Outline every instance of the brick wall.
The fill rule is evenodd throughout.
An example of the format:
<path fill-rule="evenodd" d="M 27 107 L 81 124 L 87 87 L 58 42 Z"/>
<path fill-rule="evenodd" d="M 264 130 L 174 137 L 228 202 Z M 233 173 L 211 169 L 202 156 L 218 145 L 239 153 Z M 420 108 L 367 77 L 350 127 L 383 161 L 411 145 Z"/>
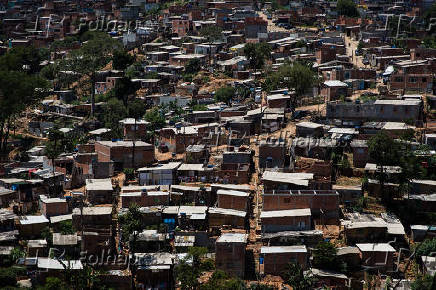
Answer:
<path fill-rule="evenodd" d="M 218 270 L 222 270 L 232 275 L 242 278 L 244 277 L 245 267 L 245 247 L 246 247 L 245 243 L 216 243 L 216 267 Z"/>
<path fill-rule="evenodd" d="M 234 209 L 238 210 L 245 211 L 248 209 L 248 197 L 229 195 L 218 194 L 218 207 L 221 208 Z"/>
<path fill-rule="evenodd" d="M 287 265 L 291 262 L 295 262 L 299 264 L 303 269 L 307 269 L 307 252 L 293 252 L 291 253 L 275 253 L 263 254 L 264 258 L 264 273 L 274 275 L 280 275 L 287 270 Z"/>

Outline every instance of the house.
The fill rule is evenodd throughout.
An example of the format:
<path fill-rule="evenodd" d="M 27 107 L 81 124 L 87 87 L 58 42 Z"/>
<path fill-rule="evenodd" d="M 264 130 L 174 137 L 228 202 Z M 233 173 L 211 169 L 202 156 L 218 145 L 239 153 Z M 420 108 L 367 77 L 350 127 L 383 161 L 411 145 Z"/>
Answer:
<path fill-rule="evenodd" d="M 181 164 L 181 162 L 170 162 L 165 164 L 159 164 L 156 166 L 139 168 L 137 171 L 139 175 L 139 185 L 169 185 L 177 183 L 177 170 Z"/>
<path fill-rule="evenodd" d="M 47 240 L 44 239 L 40 240 L 28 240 L 27 243 L 27 257 L 47 257 L 48 255 L 48 245 Z"/>
<path fill-rule="evenodd" d="M 333 271 L 313 268 L 311 268 L 312 275 L 314 276 L 316 283 L 315 281 L 314 287 L 320 288 L 325 287 L 334 287 L 337 289 L 349 289 L 350 279 L 345 274 Z"/>
<path fill-rule="evenodd" d="M 81 237 L 76 234 L 69 234 L 53 233 L 52 243 L 53 247 L 57 249 L 55 252 L 55 256 L 57 254 L 61 254 L 65 253 L 67 255 L 71 257 L 74 257 L 79 256 L 80 252 L 80 241 Z"/>
<path fill-rule="evenodd" d="M 87 200 L 93 204 L 111 204 L 113 200 L 113 187 L 110 179 L 87 179 L 86 182 L 85 193 Z"/>
<path fill-rule="evenodd" d="M 185 162 L 188 163 L 200 163 L 202 164 L 209 161 L 209 149 L 207 145 L 203 144 L 199 144 L 197 145 L 189 145 L 186 149 Z"/>
<path fill-rule="evenodd" d="M 247 226 L 247 213 L 246 211 L 224 208 L 210 207 L 208 211 L 209 215 L 208 219 L 210 228 L 221 228 L 224 226 L 231 226 L 232 228 L 236 228 L 245 229 Z"/>
<path fill-rule="evenodd" d="M 189 31 L 193 29 L 191 27 L 193 22 L 188 19 L 174 19 L 176 20 L 172 20 L 172 32 L 176 34 L 180 37 L 186 36 Z"/>
<path fill-rule="evenodd" d="M 42 230 L 49 224 L 49 220 L 43 215 L 35 216 L 27 215 L 29 216 L 20 216 L 18 220 L 18 228 L 21 236 L 27 237 L 40 236 Z"/>
<path fill-rule="evenodd" d="M 5 208 L 1 208 L 0 211 L 0 232 L 4 232 L 13 231 L 15 228 L 15 220 L 17 217 L 12 210 L 7 209 Z"/>
<path fill-rule="evenodd" d="M 397 90 L 401 90 L 402 92 L 411 91 L 415 92 L 424 93 L 432 92 L 433 86 L 433 77 L 432 72 L 433 70 L 432 65 L 429 60 L 405 60 L 393 64 L 395 71 L 391 75 L 389 79 L 388 85 L 388 89 L 392 91 Z"/>
<path fill-rule="evenodd" d="M 194 124 L 207 123 L 212 123 L 217 121 L 218 117 L 218 116 L 217 112 L 208 110 L 204 110 L 206 111 L 193 111 L 187 114 L 186 119 L 186 121 Z"/>
<path fill-rule="evenodd" d="M 219 189 L 217 192 L 217 197 L 218 207 L 221 208 L 233 209 L 238 210 L 247 211 L 249 207 L 250 195 L 250 193 L 248 192 L 239 191 L 235 190 L 225 190 Z"/>
<path fill-rule="evenodd" d="M 370 159 L 367 142 L 366 140 L 360 140 L 354 139 L 350 144 L 351 147 L 353 152 L 353 166 L 357 168 L 364 168 L 366 164 L 370 161 Z"/>
<path fill-rule="evenodd" d="M 279 232 L 295 230 L 309 230 L 312 228 L 311 215 L 311 210 L 308 208 L 304 208 L 302 209 L 280 210 L 270 211 L 266 211 L 262 210 L 260 217 L 262 226 L 262 233 L 273 232 Z"/>
<path fill-rule="evenodd" d="M 82 209 L 78 208 L 74 208 L 72 214 L 72 222 L 74 227 L 79 230 L 97 229 L 99 228 L 104 229 L 108 229 L 112 224 L 112 207 L 110 206 L 98 207 L 83 207 Z"/>
<path fill-rule="evenodd" d="M 362 103 L 351 103 L 347 102 L 343 103 L 333 102 L 327 102 L 326 117 L 329 119 L 338 119 L 343 121 L 341 122 L 350 121 L 356 122 L 375 121 L 384 121 L 399 122 L 412 121 L 417 126 L 422 126 L 423 114 L 423 110 L 422 101 L 418 100 L 412 100 L 408 99 L 404 100 L 398 99 L 393 99 L 389 100 L 379 100 Z"/>
<path fill-rule="evenodd" d="M 134 253 L 132 257 L 136 263 L 137 267 L 136 272 L 136 280 L 147 288 L 151 288 L 153 289 L 158 288 L 169 289 L 173 288 L 174 267 L 183 259 L 186 258 L 186 254 L 174 254 L 166 252 L 161 252 L 159 253 Z"/>
<path fill-rule="evenodd" d="M 144 230 L 136 234 L 133 238 L 133 233 L 129 241 L 130 247 L 133 247 L 137 252 L 146 253 L 162 252 L 169 249 L 169 245 L 168 241 L 169 239 L 169 235 L 164 233 L 160 233 L 156 230 Z"/>
<path fill-rule="evenodd" d="M 0 208 L 7 207 L 9 207 L 9 204 L 13 201 L 18 199 L 18 196 L 16 191 L 2 187 L 0 187 Z"/>
<path fill-rule="evenodd" d="M 87 256 L 92 255 L 99 255 L 103 252 L 113 251 L 115 246 L 113 237 L 112 218 L 112 206 L 106 206 L 102 207 L 83 207 L 82 209 L 78 208 L 73 209 L 72 216 L 72 222 L 75 229 L 82 232 L 81 237 L 81 252 Z"/>
<path fill-rule="evenodd" d="M 259 168 L 273 168 L 277 167 L 279 168 L 283 168 L 287 162 L 286 157 L 287 159 L 288 148 L 285 141 L 280 139 L 269 139 L 265 140 L 262 140 L 259 145 Z"/>
<path fill-rule="evenodd" d="M 267 104 L 269 108 L 290 108 L 291 104 L 291 97 L 290 95 L 280 94 L 273 94 L 275 95 L 270 95 L 266 96 Z"/>
<path fill-rule="evenodd" d="M 418 194 L 407 196 L 407 195 L 404 197 L 410 205 L 420 209 L 420 212 L 424 212 L 428 213 L 433 212 L 434 209 L 436 205 L 436 194 L 434 193 L 432 194 L 422 194 L 418 195 Z"/>
<path fill-rule="evenodd" d="M 263 273 L 278 276 L 287 270 L 287 265 L 291 262 L 298 264 L 303 269 L 307 269 L 308 256 L 308 252 L 305 245 L 300 246 L 262 246 L 260 250 L 260 255 L 263 260 Z"/>
<path fill-rule="evenodd" d="M 318 159 L 321 160 L 326 160 L 326 161 L 330 160 L 331 154 L 335 148 L 339 143 L 337 139 L 329 138 L 315 138 L 308 137 L 304 138 L 297 138 L 293 139 L 291 149 L 295 155 L 295 156 L 299 156 Z"/>
<path fill-rule="evenodd" d="M 357 214 L 351 215 L 351 214 L 347 217 L 350 219 L 341 221 L 341 225 L 343 226 L 345 237 L 347 243 L 362 242 L 377 242 L 386 241 L 387 237 L 387 223 L 381 218 L 375 217 L 374 215 L 364 214 Z"/>
<path fill-rule="evenodd" d="M 68 204 L 66 200 L 67 199 L 59 198 L 49 198 L 45 195 L 41 195 L 40 197 L 41 213 L 47 217 L 49 217 L 59 215 L 63 215 L 68 214 L 69 210 Z"/>
<path fill-rule="evenodd" d="M 337 254 L 338 258 L 342 261 L 351 269 L 356 269 L 360 268 L 361 263 L 360 252 L 358 248 L 353 246 L 347 246 L 345 247 L 341 247 L 337 248 Z"/>
<path fill-rule="evenodd" d="M 338 100 L 342 98 L 348 97 L 350 95 L 349 91 L 348 86 L 346 83 L 336 80 L 329 80 L 331 81 L 326 81 L 322 84 L 321 89 L 320 95 L 326 99 L 328 101 L 333 101 Z"/>
<path fill-rule="evenodd" d="M 324 132 L 324 127 L 322 124 L 318 124 L 318 123 L 303 121 L 305 122 L 300 122 L 296 124 L 296 136 L 299 137 L 314 137 L 318 138 L 323 136 Z"/>
<path fill-rule="evenodd" d="M 170 57 L 169 61 L 170 65 L 182 66 L 186 66 L 188 62 L 195 59 L 199 60 L 201 64 L 205 64 L 207 56 L 202 54 L 177 54 L 175 55 Z"/>
<path fill-rule="evenodd" d="M 83 266 L 80 260 L 63 260 L 54 258 L 38 257 L 36 259 L 36 274 L 39 281 L 44 281 L 48 277 L 56 277 L 62 274 L 65 269 L 66 268 L 73 272 L 78 272 L 82 270 Z"/>
<path fill-rule="evenodd" d="M 286 190 L 307 189 L 311 188 L 311 185 L 313 181 L 314 175 L 311 173 L 289 173 L 269 171 L 265 171 L 262 176 L 262 180 L 264 187 L 264 192 L 267 192 L 277 190 Z"/>
<path fill-rule="evenodd" d="M 153 191 L 143 190 L 136 192 L 124 192 L 120 194 L 121 207 L 128 208 L 131 204 L 135 204 L 141 207 L 155 206 L 162 205 L 169 205 L 170 199 L 170 193 L 167 191 Z"/>
<path fill-rule="evenodd" d="M 421 257 L 425 273 L 429 275 L 434 276 L 436 273 L 436 257 L 430 256 L 423 256 Z"/>
<path fill-rule="evenodd" d="M 95 151 L 97 154 L 99 162 L 114 162 L 115 170 L 121 170 L 124 168 L 136 168 L 144 166 L 151 164 L 155 161 L 155 157 L 154 146 L 150 144 L 140 141 L 132 142 L 134 141 L 97 141 L 95 144 Z M 134 155 L 132 158 L 132 154 Z"/>
<path fill-rule="evenodd" d="M 89 135 L 91 140 L 100 141 L 105 140 L 109 140 L 110 136 L 110 134 L 112 131 L 111 129 L 105 128 L 101 128 L 99 129 L 93 130 L 88 132 Z"/>
<path fill-rule="evenodd" d="M 245 37 L 248 39 L 266 39 L 268 34 L 267 28 L 268 24 L 268 22 L 264 19 L 260 17 L 246 17 L 245 20 Z"/>
<path fill-rule="evenodd" d="M 237 233 L 224 233 L 216 240 L 215 247 L 215 257 L 216 269 L 221 270 L 231 275 L 242 278 L 244 277 L 245 271 L 246 247 L 248 236 L 247 234 Z"/>
<path fill-rule="evenodd" d="M 429 194 L 433 192 L 436 192 L 436 181 L 432 180 L 425 180 L 415 179 L 411 181 L 411 192 L 414 194 Z"/>
<path fill-rule="evenodd" d="M 150 123 L 144 120 L 140 119 L 135 120 L 134 118 L 127 118 L 119 121 L 122 127 L 124 140 L 125 139 L 134 140 L 138 140 L 145 139 L 147 135 L 147 130 L 150 124 Z"/>
<path fill-rule="evenodd" d="M 159 141 L 161 145 L 167 146 L 169 151 L 177 153 L 183 153 L 189 145 L 194 145 L 202 141 L 204 145 L 204 139 L 210 139 L 209 144 L 216 144 L 217 140 L 216 141 L 217 135 L 215 134 L 218 130 L 219 123 L 208 123 L 204 124 L 192 126 L 188 126 L 173 128 L 162 128 L 159 132 Z"/>
<path fill-rule="evenodd" d="M 310 209 L 312 218 L 316 220 L 321 220 L 325 223 L 330 223 L 337 224 L 339 215 L 339 192 L 332 190 L 289 190 L 265 191 L 265 189 L 262 195 L 263 205 L 263 211 L 270 211 L 289 210 L 298 209 Z"/>
<path fill-rule="evenodd" d="M 429 225 L 412 225 L 410 226 L 411 230 L 411 239 L 415 242 L 420 242 L 427 238 L 435 238 L 436 236 L 436 227 Z"/>
<path fill-rule="evenodd" d="M 357 243 L 356 246 L 359 250 L 361 254 L 361 259 L 364 267 L 368 267 L 373 269 L 376 271 L 392 271 L 394 268 L 394 255 L 396 251 L 390 244 L 384 243 Z"/>
<path fill-rule="evenodd" d="M 205 167 L 204 168 L 204 164 L 182 164 L 177 170 L 178 179 L 181 181 L 186 182 L 193 182 L 200 181 L 205 182 L 211 179 L 211 175 L 213 168 Z"/>
<path fill-rule="evenodd" d="M 72 214 L 65 214 L 67 215 L 62 215 L 54 216 L 50 217 L 50 224 L 54 231 L 60 231 L 61 223 L 64 222 L 68 221 L 72 221 Z"/>
<path fill-rule="evenodd" d="M 216 198 L 212 196 L 210 187 L 198 186 L 176 185 L 171 185 L 171 202 L 174 204 L 185 204 L 190 203 L 211 205 L 215 203 Z"/>

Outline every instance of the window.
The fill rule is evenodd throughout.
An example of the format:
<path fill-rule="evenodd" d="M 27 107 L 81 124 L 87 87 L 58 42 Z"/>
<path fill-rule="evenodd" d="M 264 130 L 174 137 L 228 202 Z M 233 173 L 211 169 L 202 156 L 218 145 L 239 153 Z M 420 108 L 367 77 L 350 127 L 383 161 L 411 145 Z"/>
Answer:
<path fill-rule="evenodd" d="M 288 197 L 286 198 L 284 198 L 284 202 L 286 203 L 290 203 L 290 198 Z"/>
<path fill-rule="evenodd" d="M 395 77 L 394 80 L 396 82 L 403 82 L 403 78 L 401 77 Z"/>
<path fill-rule="evenodd" d="M 422 80 L 423 83 L 426 83 L 427 81 L 426 77 L 423 77 Z"/>
<path fill-rule="evenodd" d="M 409 80 L 410 83 L 416 83 L 417 82 L 417 78 L 415 77 L 410 77 Z"/>

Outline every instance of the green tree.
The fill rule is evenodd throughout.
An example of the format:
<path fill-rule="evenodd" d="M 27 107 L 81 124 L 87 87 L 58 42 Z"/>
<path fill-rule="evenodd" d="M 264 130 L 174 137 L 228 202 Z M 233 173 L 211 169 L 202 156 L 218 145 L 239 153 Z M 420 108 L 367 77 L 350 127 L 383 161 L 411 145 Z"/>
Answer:
<path fill-rule="evenodd" d="M 360 14 L 355 3 L 351 0 L 338 0 L 337 3 L 337 11 L 339 15 L 341 15 L 349 17 L 358 17 L 361 15 Z"/>
<path fill-rule="evenodd" d="M 341 266 L 341 263 L 338 258 L 337 254 L 337 250 L 335 246 L 331 243 L 327 242 L 319 242 L 314 250 L 313 255 L 313 265 L 317 268 L 329 270 L 339 270 Z"/>
<path fill-rule="evenodd" d="M 40 51 L 32 46 L 27 47 L 17 47 L 12 49 L 7 53 L 0 58 L 0 71 L 23 71 L 32 74 L 39 72 L 40 68 L 40 62 L 42 61 Z"/>
<path fill-rule="evenodd" d="M 57 66 L 54 64 L 48 64 L 41 69 L 40 74 L 42 77 L 48 80 L 55 80 L 56 77 L 58 72 L 57 70 Z"/>
<path fill-rule="evenodd" d="M 37 290 L 51 290 L 66 289 L 70 289 L 66 283 L 59 278 L 57 277 L 47 277 L 45 281 L 45 284 L 42 286 L 37 287 Z"/>
<path fill-rule="evenodd" d="M 428 274 L 424 275 L 416 278 L 416 280 L 411 283 L 410 288 L 412 290 L 431 290 L 436 289 L 433 287 L 434 283 L 434 277 Z"/>
<path fill-rule="evenodd" d="M 189 60 L 185 67 L 185 73 L 188 74 L 197 74 L 201 69 L 201 65 L 200 60 L 195 58 L 196 59 L 193 59 Z"/>
<path fill-rule="evenodd" d="M 49 246 L 50 244 L 51 246 L 53 239 L 53 234 L 49 226 L 47 226 L 42 229 L 40 234 L 42 238 L 46 240 Z"/>
<path fill-rule="evenodd" d="M 72 51 L 69 56 L 60 62 L 60 66 L 63 70 L 76 72 L 82 74 L 81 83 L 81 90 L 84 92 L 88 92 L 91 97 L 91 115 L 93 116 L 95 112 L 95 84 L 97 80 L 97 71 L 103 68 L 111 60 L 113 51 L 121 48 L 121 43 L 111 38 L 108 34 L 100 32 L 86 32 L 83 36 L 84 43 L 80 49 Z"/>
<path fill-rule="evenodd" d="M 17 285 L 17 282 L 16 277 L 19 275 L 25 275 L 26 273 L 26 269 L 19 267 L 10 267 L 8 268 L 0 268 L 0 288 L 7 287 L 13 287 Z"/>
<path fill-rule="evenodd" d="M 138 62 L 127 67 L 126 71 L 125 72 L 125 76 L 130 79 L 133 79 L 142 77 L 143 73 L 143 69 L 141 64 Z"/>
<path fill-rule="evenodd" d="M 310 273 L 304 273 L 304 272 L 300 265 L 296 263 L 289 263 L 287 269 L 282 275 L 282 277 L 286 283 L 293 287 L 293 289 L 298 290 L 306 290 L 313 289 L 314 284 L 314 280 Z"/>
<path fill-rule="evenodd" d="M 316 83 L 316 74 L 311 70 L 309 66 L 298 62 L 296 62 L 292 65 L 285 65 L 280 67 L 279 71 L 283 79 L 285 85 L 289 90 L 294 89 L 297 95 L 300 96 L 302 95 L 310 88 Z"/>
<path fill-rule="evenodd" d="M 192 289 L 198 289 L 199 284 L 198 279 L 203 271 L 210 270 L 210 267 L 207 262 L 203 264 L 201 260 L 207 252 L 207 248 L 201 247 L 193 247 L 189 249 L 187 257 L 176 267 L 176 276 L 181 285 L 181 289 L 185 290 Z M 193 263 L 188 263 L 191 259 Z"/>
<path fill-rule="evenodd" d="M 199 276 L 197 272 L 187 261 L 183 260 L 176 266 L 175 272 L 176 270 L 176 278 L 180 283 L 180 289 L 185 290 L 195 289 L 198 288 L 199 284 L 198 280 Z"/>
<path fill-rule="evenodd" d="M 12 261 L 13 262 L 17 261 L 20 257 L 21 258 L 25 257 L 26 253 L 20 248 L 22 247 L 14 247 L 11 252 L 10 257 Z"/>
<path fill-rule="evenodd" d="M 214 290 L 218 289 L 237 290 L 244 290 L 246 289 L 245 284 L 243 281 L 237 278 L 230 277 L 228 274 L 220 270 L 216 270 L 212 275 L 208 282 L 202 285 L 201 285 L 200 289 L 203 290 Z"/>
<path fill-rule="evenodd" d="M 379 169 L 380 170 L 376 170 L 376 177 L 379 182 L 381 186 L 383 191 L 385 182 L 387 181 L 387 176 L 385 170 L 385 166 L 397 165 L 400 158 L 399 154 L 398 145 L 388 134 L 382 131 L 369 139 L 368 142 L 368 151 L 371 159 L 376 161 L 376 164 Z M 387 198 L 390 199 L 390 197 Z"/>
<path fill-rule="evenodd" d="M 160 129 L 164 127 L 166 123 L 166 121 L 165 117 L 163 113 L 159 108 L 156 107 L 149 110 L 145 113 L 144 118 L 147 121 L 151 123 L 150 126 L 150 130 L 154 131 Z"/>
<path fill-rule="evenodd" d="M 292 64 L 285 64 L 281 66 L 277 72 L 270 72 L 261 86 L 268 92 L 277 89 L 286 87 L 290 90 L 295 90 L 295 96 L 294 94 L 291 99 L 292 107 L 294 111 L 297 104 L 297 98 L 302 96 L 310 88 L 314 86 L 317 82 L 317 77 L 316 73 L 311 70 L 309 64 L 305 64 L 298 62 Z"/>
<path fill-rule="evenodd" d="M 133 149 L 132 159 L 131 163 L 133 167 L 136 167 L 135 160 L 135 151 L 136 133 L 136 129 L 137 125 L 136 124 L 138 119 L 139 119 L 145 114 L 146 110 L 144 104 L 139 100 L 133 100 L 135 101 L 129 103 L 128 108 L 128 116 L 134 118 L 134 131 L 133 146 L 132 151 Z"/>
<path fill-rule="evenodd" d="M 0 151 L 5 152 L 7 151 L 7 143 L 11 129 L 14 125 L 15 121 L 20 113 L 24 111 L 28 107 L 37 103 L 45 94 L 44 90 L 47 86 L 47 82 L 38 76 L 32 75 L 28 75 L 27 73 L 19 71 L 12 71 L 0 70 L 0 106 L 1 110 L 0 115 Z"/>
<path fill-rule="evenodd" d="M 424 256 L 427 256 L 435 252 L 436 252 L 436 238 L 431 238 L 433 239 L 427 239 L 425 240 L 417 246 L 416 251 L 415 253 L 417 258 Z"/>
<path fill-rule="evenodd" d="M 123 103 L 123 102 L 116 98 L 112 98 L 108 100 L 108 102 L 104 105 L 104 109 L 101 118 L 106 128 L 110 128 L 111 130 L 116 131 L 120 130 L 119 123 L 119 121 L 126 117 L 127 115 L 127 110 Z"/>
<path fill-rule="evenodd" d="M 209 44 L 209 58 L 210 64 L 212 61 L 212 56 L 211 58 L 212 50 L 211 52 L 212 44 L 213 42 L 218 40 L 221 39 L 222 35 L 222 29 L 218 26 L 213 25 L 209 25 L 209 26 L 204 27 L 200 30 L 200 34 L 201 36 L 206 38 Z"/>
<path fill-rule="evenodd" d="M 246 57 L 249 63 L 249 67 L 254 70 L 255 70 L 255 73 L 258 69 L 262 69 L 265 63 L 265 60 L 270 58 L 271 54 L 271 47 L 269 44 L 265 43 L 246 43 L 244 49 L 244 54 Z"/>
<path fill-rule="evenodd" d="M 222 87 L 216 90 L 215 95 L 215 97 L 216 101 L 221 102 L 223 102 L 229 105 L 234 97 L 236 92 L 235 88 L 234 88 L 230 86 L 225 86 L 227 87 Z"/>
<path fill-rule="evenodd" d="M 74 228 L 71 220 L 66 220 L 58 223 L 59 232 L 65 235 L 72 234 L 76 233 L 76 230 Z"/>
<path fill-rule="evenodd" d="M 62 139 L 64 138 L 63 133 L 59 131 L 58 127 L 54 127 L 49 130 L 48 135 L 48 141 L 46 144 L 45 153 L 46 151 L 46 155 L 50 160 L 51 158 L 53 174 L 55 174 L 55 159 L 64 151 L 62 147 Z"/>
<path fill-rule="evenodd" d="M 115 50 L 113 53 L 112 61 L 112 65 L 115 70 L 124 70 L 128 67 L 134 63 L 135 59 L 136 58 L 123 49 L 118 49 L 120 50 Z"/>
<path fill-rule="evenodd" d="M 140 211 L 139 210 L 139 206 L 135 204 L 130 204 L 127 212 L 119 217 L 119 222 L 122 232 L 122 236 L 124 241 L 128 241 L 131 235 L 135 232 L 139 232 L 143 230 L 144 228 L 141 221 L 142 219 L 142 215 Z"/>

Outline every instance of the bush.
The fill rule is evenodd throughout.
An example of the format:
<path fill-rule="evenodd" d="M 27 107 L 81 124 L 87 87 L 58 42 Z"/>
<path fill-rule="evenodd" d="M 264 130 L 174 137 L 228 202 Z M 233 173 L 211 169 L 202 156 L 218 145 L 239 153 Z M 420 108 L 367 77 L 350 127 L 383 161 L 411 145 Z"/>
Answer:
<path fill-rule="evenodd" d="M 226 87 L 222 87 L 218 89 L 215 93 L 215 97 L 216 101 L 221 102 L 223 102 L 229 105 L 236 92 L 235 88 L 231 87 L 232 86 L 228 86 Z"/>
<path fill-rule="evenodd" d="M 416 247 L 416 257 L 418 258 L 422 256 L 427 256 L 434 252 L 436 252 L 436 238 L 432 238 L 434 239 L 429 239 L 424 241 Z"/>
<path fill-rule="evenodd" d="M 135 178 L 135 170 L 132 168 L 124 168 L 123 170 L 123 174 L 124 173 L 126 177 L 126 181 L 134 180 Z"/>
<path fill-rule="evenodd" d="M 0 271 L 0 286 L 1 288 L 9 286 L 16 286 L 17 284 L 16 277 L 22 275 L 26 274 L 26 269 L 18 267 L 10 267 L 8 268 L 1 268 Z"/>

